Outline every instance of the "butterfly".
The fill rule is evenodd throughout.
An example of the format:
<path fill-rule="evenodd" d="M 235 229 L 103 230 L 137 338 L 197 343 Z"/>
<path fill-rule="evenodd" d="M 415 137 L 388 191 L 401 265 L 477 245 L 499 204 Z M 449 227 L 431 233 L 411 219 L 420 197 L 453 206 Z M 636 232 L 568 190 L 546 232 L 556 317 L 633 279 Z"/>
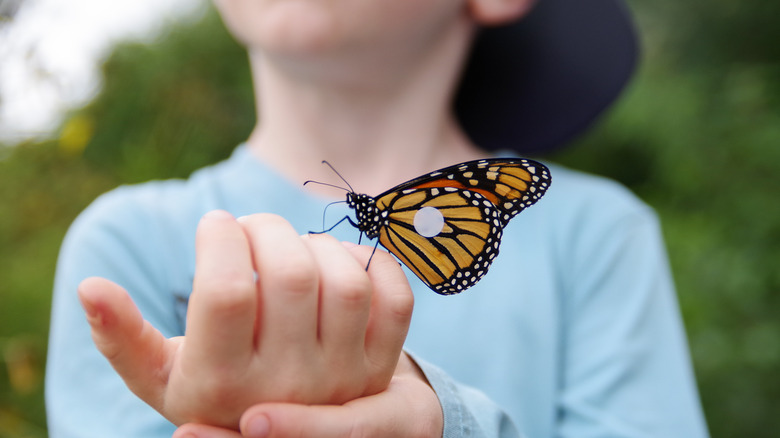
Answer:
<path fill-rule="evenodd" d="M 485 274 L 498 253 L 503 229 L 513 217 L 539 200 L 549 188 L 551 181 L 549 169 L 538 161 L 522 158 L 495 158 L 471 161 L 443 168 L 400 184 L 375 197 L 355 192 L 346 180 L 328 163 L 324 161 L 347 185 L 349 189 L 315 181 L 306 181 L 340 188 L 346 191 L 346 205 L 355 211 L 356 222 L 347 216 L 322 233 L 329 231 L 345 220 L 370 239 L 377 238 L 379 243 L 401 261 L 434 292 L 443 295 L 457 294 L 476 284 Z"/>

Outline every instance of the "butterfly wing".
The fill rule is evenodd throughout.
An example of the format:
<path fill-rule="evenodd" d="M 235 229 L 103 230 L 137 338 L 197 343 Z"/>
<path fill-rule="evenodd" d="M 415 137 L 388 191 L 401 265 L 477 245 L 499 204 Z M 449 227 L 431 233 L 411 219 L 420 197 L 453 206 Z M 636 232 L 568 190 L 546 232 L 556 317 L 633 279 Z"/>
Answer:
<path fill-rule="evenodd" d="M 501 219 L 505 224 L 513 217 L 542 197 L 551 183 L 549 169 L 543 164 L 533 160 L 522 158 L 500 158 L 470 161 L 441 169 L 402 184 L 378 196 L 377 200 L 393 192 L 414 188 L 452 187 L 478 193 L 491 201 L 502 214 Z"/>
<path fill-rule="evenodd" d="M 501 220 L 502 212 L 498 210 L 492 202 L 479 193 L 452 187 L 414 188 L 387 193 L 377 198 L 377 209 L 388 212 L 386 225 L 380 228 L 379 242 L 399 259 L 435 292 L 445 295 L 459 293 L 473 285 L 486 273 L 491 263 L 498 253 L 499 245 L 504 224 Z"/>

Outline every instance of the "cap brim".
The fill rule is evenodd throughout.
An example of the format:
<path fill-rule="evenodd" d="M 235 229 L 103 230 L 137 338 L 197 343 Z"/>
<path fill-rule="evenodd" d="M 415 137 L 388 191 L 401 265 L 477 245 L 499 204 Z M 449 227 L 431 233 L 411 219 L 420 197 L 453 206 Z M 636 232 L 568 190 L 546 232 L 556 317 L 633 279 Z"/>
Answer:
<path fill-rule="evenodd" d="M 617 0 L 539 0 L 538 5 L 523 19 L 510 25 L 484 29 L 479 33 L 467 63 L 455 103 L 455 110 L 465 131 L 478 146 L 489 150 L 510 149 L 527 154 L 543 153 L 564 145 L 587 128 L 618 96 L 635 69 L 639 50 L 634 25 L 624 4 Z"/>

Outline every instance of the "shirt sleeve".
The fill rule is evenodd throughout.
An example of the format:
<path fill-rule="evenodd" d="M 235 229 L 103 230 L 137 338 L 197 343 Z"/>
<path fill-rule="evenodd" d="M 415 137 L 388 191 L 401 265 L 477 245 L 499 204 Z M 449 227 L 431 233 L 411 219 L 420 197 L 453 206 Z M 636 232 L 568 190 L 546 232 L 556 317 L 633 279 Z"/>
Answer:
<path fill-rule="evenodd" d="M 436 393 L 442 407 L 444 422 L 443 438 L 459 438 L 464 437 L 485 438 L 489 437 L 512 438 L 522 438 L 508 414 L 477 389 L 457 383 L 442 370 L 409 352 L 410 357 L 414 360 L 423 372 L 429 383 Z"/>
<path fill-rule="evenodd" d="M 84 212 L 71 227 L 61 248 L 55 281 L 46 380 L 46 399 L 49 433 L 52 438 L 91 437 L 170 437 L 175 427 L 128 390 L 124 383 L 93 344 L 89 327 L 77 297 L 77 286 L 84 278 L 98 276 L 110 279 L 128 290 L 146 318 L 167 336 L 178 334 L 179 329 L 171 297 L 161 293 L 165 289 L 165 272 L 156 261 L 159 256 L 155 243 L 160 239 L 147 218 L 140 218 L 141 210 L 130 206 L 120 190 L 103 196 Z"/>

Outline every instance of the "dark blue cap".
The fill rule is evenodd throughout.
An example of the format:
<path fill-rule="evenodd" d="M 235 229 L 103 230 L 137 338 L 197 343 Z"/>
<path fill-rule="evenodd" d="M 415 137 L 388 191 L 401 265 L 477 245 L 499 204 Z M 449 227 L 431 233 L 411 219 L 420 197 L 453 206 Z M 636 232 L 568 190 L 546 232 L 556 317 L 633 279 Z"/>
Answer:
<path fill-rule="evenodd" d="M 639 51 L 636 32 L 628 10 L 620 0 L 538 0 L 538 4 L 520 21 L 505 26 L 482 29 L 476 39 L 466 66 L 455 101 L 455 111 L 465 131 L 478 146 L 488 150 L 507 149 L 526 154 L 541 154 L 563 146 L 583 131 L 616 99 L 635 70 Z"/>

